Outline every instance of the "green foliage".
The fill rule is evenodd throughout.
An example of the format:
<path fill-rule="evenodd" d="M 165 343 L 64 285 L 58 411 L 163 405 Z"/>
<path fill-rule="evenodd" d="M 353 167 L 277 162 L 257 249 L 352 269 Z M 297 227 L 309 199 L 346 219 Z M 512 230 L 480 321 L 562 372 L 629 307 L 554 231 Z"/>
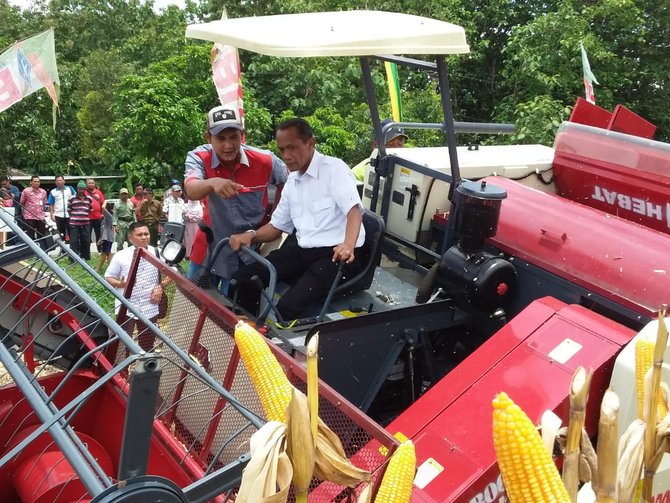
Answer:
<path fill-rule="evenodd" d="M 561 123 L 568 118 L 571 108 L 565 106 L 562 102 L 552 99 L 549 96 L 544 95 L 533 98 L 528 102 L 518 104 L 515 109 L 515 120 L 518 132 L 510 137 L 510 143 L 542 144 L 552 146 L 556 132 Z"/>
<path fill-rule="evenodd" d="M 115 114 L 121 118 L 114 123 L 112 136 L 104 141 L 104 150 L 109 164 L 120 167 L 132 178 L 151 185 L 181 174 L 185 154 L 201 137 L 201 117 L 196 100 L 183 96 L 177 83 L 170 76 L 151 73 L 146 76 L 133 76 L 125 78 L 119 86 L 114 106 Z"/>

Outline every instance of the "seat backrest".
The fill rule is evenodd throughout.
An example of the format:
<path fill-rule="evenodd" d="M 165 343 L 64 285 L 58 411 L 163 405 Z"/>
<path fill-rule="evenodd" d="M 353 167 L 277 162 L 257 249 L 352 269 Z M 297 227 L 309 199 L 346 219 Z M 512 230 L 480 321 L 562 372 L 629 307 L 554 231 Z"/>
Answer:
<path fill-rule="evenodd" d="M 385 228 L 383 218 L 373 212 L 365 211 L 363 218 L 363 225 L 365 229 L 366 235 L 365 241 L 361 249 L 356 251 L 357 260 L 360 260 L 361 268 L 358 273 L 342 282 L 335 290 L 334 294 L 338 297 L 351 294 L 369 288 L 372 283 L 376 266 L 380 263 L 381 253 L 381 244 Z"/>

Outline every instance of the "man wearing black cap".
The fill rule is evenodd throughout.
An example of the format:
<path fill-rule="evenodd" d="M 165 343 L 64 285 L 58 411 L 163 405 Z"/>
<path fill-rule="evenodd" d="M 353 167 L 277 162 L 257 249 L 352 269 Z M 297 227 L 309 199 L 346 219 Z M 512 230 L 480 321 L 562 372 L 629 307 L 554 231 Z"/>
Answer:
<path fill-rule="evenodd" d="M 262 150 L 241 143 L 244 129 L 237 110 L 219 106 L 209 110 L 205 135 L 207 143 L 188 153 L 185 163 L 185 188 L 189 199 L 204 200 L 204 220 L 213 230 L 215 242 L 234 234 L 257 228 L 268 220 L 268 184 L 276 185 L 275 206 L 276 206 L 281 188 L 288 176 L 286 165 L 270 151 Z M 215 281 L 221 280 L 221 291 L 227 292 L 227 279 L 239 268 L 241 259 L 239 255 L 227 247 L 218 257 L 211 270 Z M 206 255 L 207 246 L 204 234 L 198 230 L 190 257 L 189 277 L 192 278 L 201 267 Z"/>
<path fill-rule="evenodd" d="M 384 134 L 384 144 L 385 148 L 403 148 L 408 137 L 407 136 L 402 128 L 395 126 L 388 128 Z M 352 171 L 358 181 L 364 181 L 364 177 L 367 166 L 370 164 L 370 158 L 367 158 L 352 168 Z M 385 119 L 381 124 L 382 129 L 393 121 L 390 119 Z M 377 142 L 373 138 L 372 145 L 373 150 L 377 148 Z"/>

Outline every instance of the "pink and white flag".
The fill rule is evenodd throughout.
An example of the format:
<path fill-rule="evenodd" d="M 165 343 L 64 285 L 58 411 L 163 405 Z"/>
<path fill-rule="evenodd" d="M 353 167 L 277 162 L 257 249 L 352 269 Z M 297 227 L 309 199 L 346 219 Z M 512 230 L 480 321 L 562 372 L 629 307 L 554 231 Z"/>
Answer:
<path fill-rule="evenodd" d="M 219 43 L 215 43 L 211 50 L 211 62 L 213 79 L 221 105 L 239 111 L 239 116 L 244 126 L 244 107 L 239 58 L 237 48 Z M 226 20 L 227 16 L 225 9 L 221 18 Z"/>

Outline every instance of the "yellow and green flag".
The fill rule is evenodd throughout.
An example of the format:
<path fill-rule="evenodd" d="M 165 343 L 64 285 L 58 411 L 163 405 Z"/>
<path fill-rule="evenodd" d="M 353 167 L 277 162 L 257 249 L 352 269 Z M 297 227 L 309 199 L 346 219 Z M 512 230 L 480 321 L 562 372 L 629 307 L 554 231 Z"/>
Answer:
<path fill-rule="evenodd" d="M 400 92 L 400 88 L 397 70 L 397 66 L 395 63 L 385 62 L 387 81 L 389 89 L 392 117 L 395 122 L 401 122 L 403 116 Z"/>

